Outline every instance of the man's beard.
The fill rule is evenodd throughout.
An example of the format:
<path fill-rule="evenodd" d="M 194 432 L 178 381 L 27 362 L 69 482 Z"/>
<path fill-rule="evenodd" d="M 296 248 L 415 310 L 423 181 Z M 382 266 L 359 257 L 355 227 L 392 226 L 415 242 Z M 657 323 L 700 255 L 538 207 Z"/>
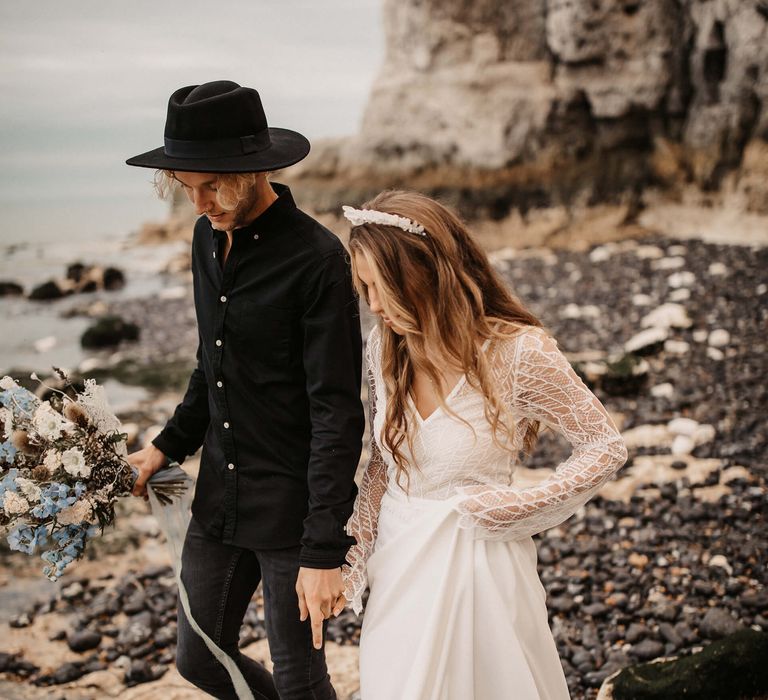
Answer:
<path fill-rule="evenodd" d="M 252 188 L 243 199 L 238 202 L 233 213 L 232 223 L 231 226 L 233 230 L 243 227 L 250 223 L 249 215 L 256 205 L 259 198 L 258 192 L 256 188 Z"/>

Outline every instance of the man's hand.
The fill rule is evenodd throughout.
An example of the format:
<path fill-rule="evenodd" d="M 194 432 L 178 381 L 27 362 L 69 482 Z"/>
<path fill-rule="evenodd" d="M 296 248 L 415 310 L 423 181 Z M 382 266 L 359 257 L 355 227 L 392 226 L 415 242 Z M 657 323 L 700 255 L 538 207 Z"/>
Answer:
<path fill-rule="evenodd" d="M 345 608 L 344 586 L 340 568 L 326 570 L 300 567 L 296 587 L 301 621 L 305 621 L 309 616 L 311 623 L 314 649 L 321 649 L 323 640 L 323 622 L 332 615 L 337 616 Z"/>
<path fill-rule="evenodd" d="M 146 488 L 147 481 L 161 468 L 166 465 L 168 460 L 164 453 L 151 444 L 146 447 L 127 456 L 127 461 L 138 470 L 138 475 L 132 490 L 132 495 L 147 497 Z"/>

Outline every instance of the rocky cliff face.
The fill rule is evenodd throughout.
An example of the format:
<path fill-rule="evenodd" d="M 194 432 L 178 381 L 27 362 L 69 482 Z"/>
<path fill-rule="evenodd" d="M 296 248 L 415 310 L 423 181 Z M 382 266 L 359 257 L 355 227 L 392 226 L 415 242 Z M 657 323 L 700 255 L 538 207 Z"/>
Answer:
<path fill-rule="evenodd" d="M 747 209 L 768 214 L 768 0 L 384 0 L 387 46 L 385 63 L 371 93 L 360 134 L 350 139 L 318 144 L 310 158 L 290 172 L 320 210 L 336 207 L 339 201 L 361 201 L 383 187 L 407 185 L 447 197 L 470 213 L 499 218 L 512 208 L 630 199 L 649 184 L 676 190 L 692 184 L 705 191 L 725 188 L 741 197 Z"/>

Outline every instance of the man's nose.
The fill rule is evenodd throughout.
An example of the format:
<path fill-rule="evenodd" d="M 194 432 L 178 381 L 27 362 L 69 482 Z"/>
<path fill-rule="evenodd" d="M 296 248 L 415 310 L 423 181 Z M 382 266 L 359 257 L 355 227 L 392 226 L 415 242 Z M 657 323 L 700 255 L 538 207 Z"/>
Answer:
<path fill-rule="evenodd" d="M 210 209 L 211 201 L 210 197 L 205 193 L 193 190 L 192 197 L 193 204 L 198 215 L 204 213 Z"/>

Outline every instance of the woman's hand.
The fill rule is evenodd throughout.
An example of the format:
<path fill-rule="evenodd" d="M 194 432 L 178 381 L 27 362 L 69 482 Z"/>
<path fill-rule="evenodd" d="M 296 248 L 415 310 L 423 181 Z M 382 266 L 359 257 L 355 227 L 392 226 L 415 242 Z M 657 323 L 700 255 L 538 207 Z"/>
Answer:
<path fill-rule="evenodd" d="M 147 498 L 146 485 L 148 481 L 156 472 L 167 464 L 168 460 L 165 454 L 152 444 L 127 456 L 127 461 L 138 470 L 138 475 L 132 489 L 132 495 Z"/>

